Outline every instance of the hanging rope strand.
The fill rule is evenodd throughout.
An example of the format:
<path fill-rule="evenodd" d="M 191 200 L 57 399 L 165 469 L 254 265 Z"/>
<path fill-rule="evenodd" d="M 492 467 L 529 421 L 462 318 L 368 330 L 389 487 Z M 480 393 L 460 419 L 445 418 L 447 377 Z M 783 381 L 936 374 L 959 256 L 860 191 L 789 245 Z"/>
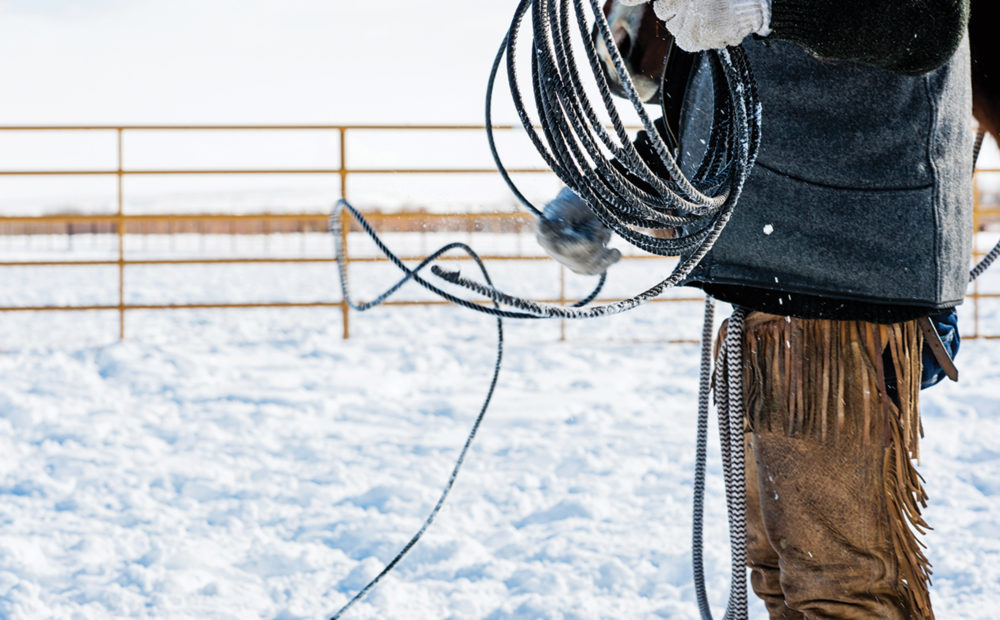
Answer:
<path fill-rule="evenodd" d="M 692 557 L 693 577 L 699 611 L 704 620 L 713 620 L 707 597 L 704 574 L 703 545 L 703 530 L 704 498 L 711 388 L 712 354 L 712 346 L 714 334 L 714 319 L 715 301 L 708 295 L 705 302 L 701 348 L 701 361 L 699 382 L 697 431 L 695 468 L 693 486 L 692 517 Z"/>
<path fill-rule="evenodd" d="M 725 353 L 724 370 L 718 376 L 725 376 L 724 389 L 728 390 L 727 407 L 719 410 L 720 441 L 724 454 L 723 462 L 730 537 L 732 577 L 729 602 L 725 616 L 726 620 L 744 620 L 748 617 L 746 579 L 747 553 L 746 532 L 745 452 L 743 428 L 744 416 L 742 377 L 743 370 L 742 343 L 746 310 L 738 307 L 729 319 L 726 339 L 723 345 Z"/>

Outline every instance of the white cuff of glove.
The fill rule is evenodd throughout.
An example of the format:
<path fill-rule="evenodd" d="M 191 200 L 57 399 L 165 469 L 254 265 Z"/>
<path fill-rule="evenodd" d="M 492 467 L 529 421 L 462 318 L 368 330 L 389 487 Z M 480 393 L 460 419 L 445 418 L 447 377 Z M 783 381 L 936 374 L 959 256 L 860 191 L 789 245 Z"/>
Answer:
<path fill-rule="evenodd" d="M 748 34 L 770 35 L 771 0 L 655 0 L 653 9 L 674 36 L 678 46 L 687 51 L 692 52 L 738 45 Z"/>

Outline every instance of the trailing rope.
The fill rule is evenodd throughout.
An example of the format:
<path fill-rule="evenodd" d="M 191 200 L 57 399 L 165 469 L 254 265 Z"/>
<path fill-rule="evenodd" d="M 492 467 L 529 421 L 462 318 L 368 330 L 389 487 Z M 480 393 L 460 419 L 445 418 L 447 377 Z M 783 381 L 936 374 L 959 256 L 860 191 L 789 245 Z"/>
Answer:
<path fill-rule="evenodd" d="M 542 304 L 500 291 L 494 286 L 480 257 L 467 244 L 449 243 L 410 269 L 388 248 L 358 210 L 344 200 L 338 201 L 330 218 L 344 303 L 359 312 L 383 303 L 409 281 L 450 302 L 497 318 L 498 346 L 494 373 L 482 406 L 439 499 L 415 535 L 376 576 L 331 617 L 337 620 L 376 586 L 419 541 L 441 509 L 455 481 L 492 398 L 501 367 L 503 342 L 502 319 L 585 319 L 621 313 L 645 303 L 683 281 L 711 247 L 730 218 L 755 161 L 760 143 L 760 106 L 755 82 L 743 49 L 737 47 L 705 53 L 712 70 L 716 108 L 705 155 L 693 176 L 688 180 L 642 105 L 597 0 L 588 0 L 592 22 L 587 17 L 583 0 L 521 0 L 494 62 L 489 79 L 486 106 L 487 135 L 496 166 L 516 197 L 533 213 L 541 214 L 515 186 L 499 156 L 492 131 L 492 94 L 502 61 L 506 55 L 508 81 L 518 116 L 534 147 L 559 178 L 590 205 L 601 222 L 631 244 L 657 255 L 682 257 L 670 275 L 658 284 L 632 298 L 610 304 L 581 308 L 595 299 L 605 282 L 605 273 L 592 293 L 572 306 Z M 343 244 L 342 218 L 345 211 L 404 276 L 368 303 L 356 303 L 350 295 Z M 643 126 L 652 155 L 639 154 L 617 110 L 590 34 L 592 25 L 605 43 L 626 93 Z M 539 132 L 521 94 L 516 66 L 517 41 L 530 10 L 532 29 L 531 75 Z M 745 546 L 734 540 L 734 575 L 727 619 L 746 619 L 745 564 L 736 566 L 738 552 L 745 556 Z M 600 94 L 603 112 L 611 119 L 611 133 L 586 93 L 573 50 L 573 38 L 580 39 Z M 727 488 L 731 517 L 737 509 L 732 498 L 743 496 L 742 469 L 742 451 L 724 444 L 727 459 Z M 482 280 L 473 280 L 432 263 L 451 250 L 461 250 L 477 264 Z M 419 275 L 427 267 L 444 281 L 484 296 L 489 304 L 469 300 L 449 292 Z M 732 443 L 732 422 L 726 424 L 725 442 Z M 645 231 L 667 229 L 672 233 L 666 238 Z"/>
<path fill-rule="evenodd" d="M 485 398 L 443 490 L 437 502 L 418 530 L 386 566 L 332 616 L 330 620 L 337 620 L 360 600 L 388 574 L 418 542 L 433 522 L 451 491 L 492 399 L 499 377 L 503 355 L 503 318 L 536 318 L 532 316 L 502 311 L 494 302 L 492 306 L 482 306 L 450 294 L 424 279 L 418 273 L 445 254 L 454 250 L 460 250 L 474 261 L 485 281 L 491 283 L 489 273 L 480 256 L 468 245 L 458 242 L 447 244 L 431 254 L 413 268 L 407 267 L 403 261 L 385 245 L 375 230 L 359 211 L 345 200 L 339 200 L 329 219 L 329 228 L 333 237 L 341 291 L 345 303 L 354 310 L 364 312 L 382 304 L 398 291 L 408 282 L 413 281 L 429 291 L 460 306 L 493 315 L 497 320 L 497 351 L 493 373 Z M 378 248 L 404 275 L 371 301 L 360 303 L 354 301 L 348 285 L 347 263 L 343 245 L 342 215 L 345 210 L 361 227 Z M 590 303 L 600 292 L 606 279 L 606 274 L 602 274 L 596 287 L 589 295 L 574 304 L 580 306 Z"/>
<path fill-rule="evenodd" d="M 1000 255 L 1000 243 L 999 241 L 970 272 L 970 283 L 981 276 L 995 261 Z M 976 138 L 974 143 L 973 160 L 974 167 L 978 160 L 985 137 L 986 133 L 984 129 L 980 128 L 977 132 Z"/>
<path fill-rule="evenodd" d="M 490 281 L 489 273 L 479 256 L 468 246 L 462 243 L 447 244 L 429 256 L 413 269 L 408 267 L 384 245 L 370 225 L 350 204 L 343 200 L 338 203 L 330 219 L 330 228 L 335 240 L 335 249 L 342 295 L 344 300 L 352 309 L 362 312 L 378 306 L 396 292 L 407 282 L 412 280 L 456 304 L 468 307 L 469 302 L 452 296 L 434 286 L 419 276 L 420 271 L 443 254 L 456 249 L 464 251 L 476 264 L 485 280 Z M 341 212 L 346 208 L 384 253 L 405 274 L 400 280 L 386 289 L 371 302 L 357 303 L 352 300 L 347 282 L 346 261 L 342 243 Z M 492 399 L 499 377 L 503 354 L 503 318 L 497 316 L 497 351 L 493 374 L 483 403 L 457 459 L 447 482 L 437 502 L 419 529 L 386 566 L 332 616 L 331 620 L 337 620 L 381 581 L 403 558 L 422 537 L 441 509 L 453 486 Z"/>
<path fill-rule="evenodd" d="M 744 620 L 748 617 L 746 583 L 747 557 L 744 428 L 744 411 L 742 379 L 743 368 L 742 341 L 746 309 L 736 308 L 728 321 L 727 333 L 717 361 L 716 397 L 718 414 L 718 422 L 730 535 L 732 578 L 729 600 L 724 618 Z M 703 618 L 712 619 L 711 612 L 706 608 L 701 610 Z M 694 528 L 701 528 L 702 524 L 696 521 Z"/>
<path fill-rule="evenodd" d="M 693 578 L 699 610 L 702 618 L 711 618 L 711 613 L 707 598 L 704 575 L 703 552 L 703 533 L 704 497 L 707 454 L 707 442 L 709 419 L 712 369 L 713 365 L 712 350 L 714 327 L 715 303 L 711 297 L 706 297 L 701 344 L 701 361 L 699 377 L 698 412 L 695 469 L 693 485 L 692 528 L 692 556 Z"/>

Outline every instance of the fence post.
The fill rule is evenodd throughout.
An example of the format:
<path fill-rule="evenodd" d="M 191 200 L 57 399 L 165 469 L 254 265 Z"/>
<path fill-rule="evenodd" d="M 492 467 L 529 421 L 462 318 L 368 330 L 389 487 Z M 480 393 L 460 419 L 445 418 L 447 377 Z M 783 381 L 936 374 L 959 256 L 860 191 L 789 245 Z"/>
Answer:
<path fill-rule="evenodd" d="M 341 198 L 347 200 L 347 150 L 346 143 L 347 127 L 339 127 L 340 147 L 340 171 L 339 169 L 341 192 Z M 349 257 L 348 236 L 350 220 L 345 209 L 341 214 L 341 229 L 344 266 L 342 270 L 346 282 L 348 275 L 350 262 Z M 350 334 L 349 309 L 346 297 L 341 303 L 343 322 L 343 338 L 348 339 Z"/>
<path fill-rule="evenodd" d="M 125 225 L 123 207 L 124 203 L 123 198 L 123 128 L 119 127 L 116 129 L 117 143 L 117 169 L 116 173 L 117 183 L 117 215 L 118 253 L 118 285 L 119 340 L 125 340 L 125 279 L 124 275 L 125 267 L 124 253 Z"/>

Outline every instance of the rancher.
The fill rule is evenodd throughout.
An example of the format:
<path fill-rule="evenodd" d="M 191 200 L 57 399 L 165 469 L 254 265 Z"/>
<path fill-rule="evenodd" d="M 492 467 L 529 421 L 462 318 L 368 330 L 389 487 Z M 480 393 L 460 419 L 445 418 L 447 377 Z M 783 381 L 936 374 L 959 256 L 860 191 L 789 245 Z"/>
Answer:
<path fill-rule="evenodd" d="M 821 618 L 868 619 L 933 618 L 928 586 L 931 569 L 914 531 L 927 527 L 920 514 L 927 497 L 914 466 L 921 429 L 918 407 L 926 317 L 949 312 L 962 301 L 967 286 L 972 226 L 972 145 L 970 71 L 966 34 L 970 0 L 656 0 L 653 7 L 682 49 L 696 51 L 743 44 L 757 78 L 764 117 L 760 155 L 729 225 L 688 281 L 715 298 L 748 309 L 743 343 L 747 462 L 748 554 L 752 586 L 774 619 Z M 574 194 L 566 190 L 547 206 L 537 232 L 540 243 L 557 259 L 579 273 L 601 273 L 618 259 L 596 219 Z M 682 116 L 681 157 L 697 163 L 699 138 L 706 135 L 712 107 L 707 68 L 700 67 L 690 81 Z"/>

